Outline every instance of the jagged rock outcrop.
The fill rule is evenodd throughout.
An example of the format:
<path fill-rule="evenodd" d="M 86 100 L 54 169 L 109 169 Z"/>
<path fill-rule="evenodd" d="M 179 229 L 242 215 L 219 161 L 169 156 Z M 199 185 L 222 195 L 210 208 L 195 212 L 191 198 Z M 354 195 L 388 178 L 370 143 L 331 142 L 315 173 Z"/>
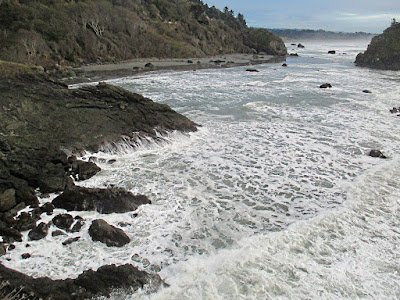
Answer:
<path fill-rule="evenodd" d="M 114 213 L 123 213 L 133 211 L 143 204 L 150 204 L 151 202 L 145 195 L 135 195 L 130 192 L 120 188 L 111 188 L 107 189 L 93 188 L 87 188 L 75 186 L 64 191 L 64 193 L 57 197 L 52 202 L 55 207 L 65 209 L 69 211 L 90 211 L 95 210 L 101 213 L 107 214 Z"/>
<path fill-rule="evenodd" d="M 357 66 L 366 67 L 377 69 L 390 70 L 400 70 L 400 23 L 394 23 L 391 27 L 387 28 L 383 33 L 373 38 L 367 49 L 364 53 L 359 53 L 356 58 L 355 63 Z"/>
<path fill-rule="evenodd" d="M 113 289 L 125 289 L 131 291 L 135 291 L 148 285 L 150 289 L 155 290 L 163 284 L 161 278 L 157 275 L 153 275 L 139 270 L 131 265 L 127 264 L 119 266 L 111 265 L 107 265 L 100 267 L 97 271 L 89 270 L 85 271 L 75 279 L 53 280 L 47 277 L 35 278 L 7 268 L 0 264 L 0 281 L 9 283 L 3 287 L 2 292 L 8 292 L 10 293 L 14 290 L 21 290 L 19 293 L 20 298 L 24 295 L 31 299 L 40 299 L 79 300 L 88 299 L 100 295 L 109 296 Z"/>
<path fill-rule="evenodd" d="M 171 109 L 168 105 L 156 103 L 149 99 L 121 88 L 102 83 L 96 86 L 89 86 L 72 90 L 40 71 L 24 65 L 0 62 L 0 224 L 0 234 L 9 242 L 21 240 L 18 224 L 23 231 L 35 227 L 32 222 L 28 224 L 26 216 L 16 224 L 15 217 L 18 211 L 30 205 L 35 208 L 32 216 L 37 219 L 44 210 L 51 215 L 52 209 L 50 204 L 43 210 L 37 206 L 38 201 L 34 190 L 38 188 L 43 193 L 57 192 L 70 188 L 74 185 L 69 175 L 74 160 L 69 160 L 63 148 L 72 151 L 85 149 L 95 151 L 104 146 L 119 142 L 122 137 L 133 142 L 139 136 L 156 137 L 155 128 L 160 132 L 175 130 L 187 132 L 197 130 L 195 123 Z M 86 178 L 92 176 L 98 169 L 91 163 L 75 167 L 74 174 Z M 137 208 L 137 204 L 126 209 L 133 210 Z M 109 207 L 104 207 L 103 211 L 107 211 Z"/>

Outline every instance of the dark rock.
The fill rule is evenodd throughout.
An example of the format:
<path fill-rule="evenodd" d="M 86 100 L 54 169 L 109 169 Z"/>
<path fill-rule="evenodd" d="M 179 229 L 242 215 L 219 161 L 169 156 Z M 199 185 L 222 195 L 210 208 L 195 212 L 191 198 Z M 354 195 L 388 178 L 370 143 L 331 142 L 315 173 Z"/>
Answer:
<path fill-rule="evenodd" d="M 122 227 L 126 227 L 132 225 L 131 223 L 125 222 L 118 222 L 118 226 Z"/>
<path fill-rule="evenodd" d="M 122 213 L 136 210 L 141 204 L 150 204 L 151 202 L 145 195 L 139 195 L 135 196 L 132 193 L 119 188 L 101 189 L 93 189 L 75 186 L 69 189 L 68 189 L 62 194 L 53 200 L 54 207 L 63 208 L 69 211 L 88 211 L 95 210 L 101 213 Z"/>
<path fill-rule="evenodd" d="M 79 237 L 73 237 L 75 238 L 70 238 L 62 242 L 62 245 L 65 245 L 63 246 L 71 244 L 79 240 L 81 238 Z"/>
<path fill-rule="evenodd" d="M 76 160 L 72 162 L 72 169 L 71 174 L 74 176 L 75 180 L 86 180 L 92 177 L 102 170 L 95 163 L 90 161 L 88 162 L 83 161 L 79 160 Z"/>
<path fill-rule="evenodd" d="M 8 250 L 10 251 L 15 249 L 16 248 L 14 244 L 10 244 L 12 245 L 9 245 Z"/>
<path fill-rule="evenodd" d="M 373 93 L 369 90 L 363 90 L 363 93 Z"/>
<path fill-rule="evenodd" d="M 9 243 L 13 243 L 15 241 L 21 242 L 22 240 L 22 235 L 17 229 L 13 228 L 11 228 L 2 222 L 0 220 L 0 234 L 3 238 L 3 242 Z"/>
<path fill-rule="evenodd" d="M 219 65 L 223 63 L 225 63 L 225 61 L 223 60 L 217 60 L 213 61 L 215 63 L 213 64 Z"/>
<path fill-rule="evenodd" d="M 6 254 L 7 250 L 7 246 L 3 243 L 0 243 L 0 257 Z"/>
<path fill-rule="evenodd" d="M 85 219 L 78 215 L 73 218 L 76 220 L 83 220 Z"/>
<path fill-rule="evenodd" d="M 60 230 L 56 230 L 52 232 L 52 236 L 54 237 L 64 235 L 68 235 L 66 233 Z"/>
<path fill-rule="evenodd" d="M 288 66 L 285 62 L 284 64 L 283 62 L 282 67 L 287 67 Z"/>
<path fill-rule="evenodd" d="M 335 50 L 332 50 L 328 51 L 328 54 L 336 54 L 336 51 Z"/>
<path fill-rule="evenodd" d="M 383 33 L 372 38 L 372 40 L 368 46 L 367 50 L 363 53 L 359 53 L 356 58 L 355 63 L 358 66 L 363 67 L 367 67 L 375 69 L 392 70 L 396 71 L 400 70 L 400 56 L 399 52 L 400 46 L 400 25 L 398 22 L 397 24 L 393 24 L 383 32 Z"/>
<path fill-rule="evenodd" d="M 330 83 L 327 83 L 320 85 L 320 88 L 332 88 L 332 85 Z"/>
<path fill-rule="evenodd" d="M 300 43 L 296 46 L 299 48 L 305 48 L 305 46 Z"/>
<path fill-rule="evenodd" d="M 20 231 L 24 231 L 32 229 L 36 227 L 36 221 L 29 213 L 23 212 L 17 217 L 15 228 Z"/>
<path fill-rule="evenodd" d="M 55 216 L 52 220 L 53 224 L 60 229 L 69 230 L 74 221 L 74 217 L 69 214 L 62 214 Z"/>
<path fill-rule="evenodd" d="M 29 244 L 26 244 L 25 247 L 28 248 L 32 245 Z"/>
<path fill-rule="evenodd" d="M 99 241 L 106 244 L 108 246 L 122 247 L 123 246 L 130 242 L 130 238 L 124 233 L 124 231 L 109 224 L 105 221 L 101 219 L 98 219 L 93 221 L 89 229 L 89 235 L 92 237 L 93 241 Z"/>
<path fill-rule="evenodd" d="M 85 223 L 86 222 L 82 220 L 78 220 L 74 225 L 71 230 L 72 233 L 79 232 Z"/>
<path fill-rule="evenodd" d="M 68 177 L 64 167 L 62 164 L 55 164 L 49 161 L 42 169 L 40 174 L 36 177 L 36 183 L 42 193 L 50 193 L 54 192 L 63 191 L 67 187 L 73 185 L 72 178 Z"/>
<path fill-rule="evenodd" d="M 20 256 L 24 259 L 27 259 L 31 257 L 31 254 L 29 253 L 25 253 Z"/>
<path fill-rule="evenodd" d="M 290 56 L 294 57 L 298 57 L 299 56 L 298 53 L 290 53 Z"/>
<path fill-rule="evenodd" d="M 107 161 L 107 164 L 114 164 L 116 161 L 116 159 L 111 159 Z"/>
<path fill-rule="evenodd" d="M 154 65 L 153 64 L 149 62 L 150 63 L 146 63 L 145 66 L 145 68 L 154 68 Z"/>
<path fill-rule="evenodd" d="M 379 150 L 371 150 L 368 155 L 372 157 L 386 159 L 387 157 Z"/>
<path fill-rule="evenodd" d="M 40 209 L 42 213 L 46 213 L 48 215 L 52 215 L 55 207 L 54 206 L 52 203 L 48 202 L 44 204 L 40 207 Z"/>
<path fill-rule="evenodd" d="M 4 212 L 9 210 L 16 206 L 17 202 L 16 201 L 15 194 L 15 190 L 11 188 L 6 190 L 1 194 L 0 195 L 0 212 Z"/>
<path fill-rule="evenodd" d="M 391 114 L 396 113 L 400 111 L 400 109 L 399 109 L 395 107 L 394 106 L 391 110 L 390 108 L 390 112 L 393 113 Z"/>
<path fill-rule="evenodd" d="M 35 220 L 38 220 L 42 217 L 40 217 L 43 212 L 42 211 L 40 208 L 41 207 L 35 207 L 34 209 L 30 211 L 30 212 L 32 216 Z"/>
<path fill-rule="evenodd" d="M 259 70 L 255 69 L 246 69 L 247 72 L 259 72 Z"/>
<path fill-rule="evenodd" d="M 131 292 L 142 288 L 148 285 L 153 292 L 163 284 L 159 276 L 150 274 L 144 271 L 141 271 L 131 265 L 127 264 L 122 266 L 108 265 L 100 267 L 97 271 L 89 270 L 84 272 L 75 279 L 53 280 L 46 277 L 39 278 L 35 278 L 23 274 L 0 265 L 0 272 L 2 279 L 9 282 L 8 288 L 10 292 L 14 289 L 21 290 L 20 295 L 26 298 L 29 296 L 33 299 L 40 299 L 75 300 L 90 299 L 96 296 L 109 296 L 112 291 L 116 289 L 123 289 Z"/>
<path fill-rule="evenodd" d="M 192 60 L 188 60 L 187 63 L 189 64 L 193 64 L 193 61 Z"/>
<path fill-rule="evenodd" d="M 37 227 L 33 229 L 29 232 L 28 236 L 30 240 L 38 240 L 42 239 L 46 237 L 48 233 L 49 225 L 45 223 L 41 222 Z"/>

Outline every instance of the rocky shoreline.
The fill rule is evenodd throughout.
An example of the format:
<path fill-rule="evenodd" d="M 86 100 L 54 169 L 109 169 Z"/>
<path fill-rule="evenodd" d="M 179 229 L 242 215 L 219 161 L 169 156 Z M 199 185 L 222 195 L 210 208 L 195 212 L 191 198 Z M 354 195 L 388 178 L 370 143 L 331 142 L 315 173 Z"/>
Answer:
<path fill-rule="evenodd" d="M 134 59 L 112 64 L 98 64 L 83 66 L 71 69 L 64 69 L 60 66 L 58 70 L 53 70 L 53 72 L 58 73 L 63 76 L 63 82 L 70 84 L 104 80 L 128 76 L 133 76 L 147 72 L 176 71 L 194 71 L 204 69 L 227 68 L 242 66 L 250 66 L 268 63 L 278 63 L 286 60 L 286 55 L 275 56 L 264 54 L 244 54 L 239 53 L 233 54 L 193 58 L 179 59 L 155 58 L 148 58 Z M 71 74 L 76 75 L 71 77 Z"/>
<path fill-rule="evenodd" d="M 390 70 L 396 71 L 400 70 L 400 23 L 395 22 L 381 34 L 373 38 L 367 50 L 363 53 L 359 53 L 356 58 L 355 63 L 357 66 L 364 67 L 368 67 L 373 69 Z"/>
<path fill-rule="evenodd" d="M 86 221 L 82 218 L 64 214 L 55 215 L 49 223 L 41 222 L 42 214 L 52 215 L 55 207 L 63 208 L 69 211 L 95 210 L 102 214 L 129 212 L 136 210 L 139 205 L 152 203 L 145 195 L 136 195 L 118 188 L 92 189 L 75 186 L 74 180 L 86 180 L 101 170 L 94 162 L 81 161 L 74 156 L 84 150 L 96 151 L 104 147 L 114 147 L 122 138 L 132 142 L 141 137 L 157 138 L 156 132 L 165 133 L 175 130 L 186 132 L 196 131 L 198 125 L 163 104 L 158 104 L 140 95 L 129 92 L 121 88 L 103 83 L 71 90 L 57 79 L 39 69 L 33 69 L 24 65 L 0 62 L 0 117 L 2 121 L 0 125 L 0 234 L 2 238 L 0 245 L 0 255 L 13 250 L 16 243 L 22 242 L 22 233 L 27 234 L 32 243 L 49 235 L 67 235 L 62 245 L 68 245 L 77 241 L 79 237 L 68 237 L 68 233 L 79 232 Z M 85 299 L 97 295 L 107 295 L 115 288 L 137 289 L 150 284 L 152 290 L 163 284 L 159 276 L 140 271 L 131 265 L 117 266 L 103 266 L 96 271 L 88 270 L 75 279 L 57 280 L 46 278 L 34 278 L 9 269 L 0 264 L 1 296 L 13 295 L 24 296 L 30 299 Z M 110 247 L 120 247 L 130 242 L 130 238 L 119 228 L 99 219 L 92 221 L 89 231 L 92 240 L 101 242 Z M 41 194 L 64 192 L 50 203 L 40 205 L 37 196 L 38 190 Z M 21 259 L 29 259 L 30 253 L 22 254 Z"/>

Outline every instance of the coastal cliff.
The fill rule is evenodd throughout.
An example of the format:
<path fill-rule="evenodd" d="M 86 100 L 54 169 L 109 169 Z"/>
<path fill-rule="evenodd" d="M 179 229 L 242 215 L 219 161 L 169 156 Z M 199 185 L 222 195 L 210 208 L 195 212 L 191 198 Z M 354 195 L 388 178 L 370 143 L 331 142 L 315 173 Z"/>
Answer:
<path fill-rule="evenodd" d="M 375 37 L 372 40 L 366 51 L 357 55 L 355 62 L 357 66 L 373 68 L 373 69 L 394 70 L 400 70 L 400 23 L 393 23 L 391 27 L 387 28 L 382 34 Z"/>
<path fill-rule="evenodd" d="M 233 11 L 226 8 L 223 12 L 198 0 L 129 0 L 121 1 L 109 0 L 67 1 L 63 0 L 43 1 L 29 1 L 5 0 L 0 2 L 0 59 L 17 62 L 35 64 L 45 66 L 57 64 L 78 66 L 90 63 L 116 62 L 136 58 L 162 57 L 167 58 L 198 57 L 234 53 L 257 53 L 262 52 L 269 55 L 286 56 L 286 49 L 283 41 L 266 30 L 247 27 L 243 14 L 235 15 Z"/>

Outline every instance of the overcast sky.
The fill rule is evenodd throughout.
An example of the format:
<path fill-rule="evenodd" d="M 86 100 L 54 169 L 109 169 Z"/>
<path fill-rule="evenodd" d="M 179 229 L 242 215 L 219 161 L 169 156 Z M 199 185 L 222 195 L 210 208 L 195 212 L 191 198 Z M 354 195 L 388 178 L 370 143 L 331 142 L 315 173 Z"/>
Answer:
<path fill-rule="evenodd" d="M 240 12 L 244 15 L 248 25 L 254 27 L 274 28 L 319 29 L 334 31 L 354 32 L 361 31 L 375 33 L 380 33 L 389 26 L 392 18 L 396 18 L 400 22 L 400 0 L 306 0 L 202 0 L 210 6 L 215 5 L 217 8 L 222 9 L 227 6 L 235 12 L 235 15 Z"/>

